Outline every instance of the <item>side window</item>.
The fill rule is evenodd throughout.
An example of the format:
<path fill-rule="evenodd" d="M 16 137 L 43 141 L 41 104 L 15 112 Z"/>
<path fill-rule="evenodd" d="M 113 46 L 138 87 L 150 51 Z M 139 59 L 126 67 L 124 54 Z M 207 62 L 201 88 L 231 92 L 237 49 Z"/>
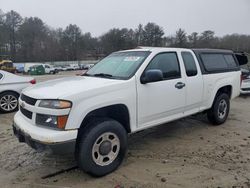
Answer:
<path fill-rule="evenodd" d="M 1 80 L 3 76 L 0 72 L 0 80 Z"/>
<path fill-rule="evenodd" d="M 190 77 L 193 76 L 197 75 L 197 69 L 193 55 L 189 52 L 182 52 L 181 54 L 183 59 L 186 71 L 186 75 Z"/>
<path fill-rule="evenodd" d="M 224 57 L 227 63 L 229 68 L 232 68 L 237 67 L 237 64 L 233 56 L 234 55 L 229 54 L 225 54 L 227 55 L 224 55 Z"/>
<path fill-rule="evenodd" d="M 237 66 L 237 64 L 234 58 L 231 54 L 203 54 L 202 53 L 201 58 L 207 71 L 225 70 L 232 68 L 238 67 Z"/>
<path fill-rule="evenodd" d="M 165 53 L 161 53 L 155 56 L 146 69 L 147 70 L 156 69 L 160 69 L 163 73 L 164 80 L 165 79 L 169 79 L 180 78 L 181 76 L 181 74 L 178 59 L 177 54 L 174 52 L 167 52 Z"/>
<path fill-rule="evenodd" d="M 219 70 L 225 69 L 226 66 L 227 68 L 227 64 L 223 56 L 224 55 L 218 54 L 202 54 L 201 57 L 203 62 L 206 69 L 206 70 L 210 71 Z"/>

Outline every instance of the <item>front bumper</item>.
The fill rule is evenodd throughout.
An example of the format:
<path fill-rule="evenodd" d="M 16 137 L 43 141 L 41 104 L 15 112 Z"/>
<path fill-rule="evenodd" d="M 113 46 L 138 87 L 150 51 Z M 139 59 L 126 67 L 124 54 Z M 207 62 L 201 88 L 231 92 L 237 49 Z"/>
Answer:
<path fill-rule="evenodd" d="M 13 129 L 13 131 L 16 136 L 20 142 L 24 142 L 26 143 L 33 148 L 39 150 L 49 149 L 53 151 L 55 153 L 63 153 L 74 152 L 75 148 L 75 144 L 77 136 L 78 131 L 76 130 L 70 130 L 66 131 L 54 130 L 41 127 L 34 125 L 25 117 L 19 112 L 17 112 L 14 118 Z"/>

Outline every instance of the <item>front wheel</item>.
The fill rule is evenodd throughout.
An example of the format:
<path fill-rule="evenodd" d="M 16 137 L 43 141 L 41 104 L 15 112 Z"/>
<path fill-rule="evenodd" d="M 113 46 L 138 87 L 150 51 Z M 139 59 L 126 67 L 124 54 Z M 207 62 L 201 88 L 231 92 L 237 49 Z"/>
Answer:
<path fill-rule="evenodd" d="M 217 95 L 211 108 L 211 109 L 208 110 L 207 115 L 209 121 L 214 125 L 218 125 L 223 124 L 226 120 L 228 116 L 230 107 L 230 100 L 228 95 L 224 93 Z"/>
<path fill-rule="evenodd" d="M 123 126 L 118 122 L 114 120 L 110 119 L 99 119 L 91 122 L 87 125 L 87 129 L 84 130 L 80 136 L 78 144 L 77 142 L 76 156 L 79 167 L 84 171 L 94 176 L 100 177 L 112 172 L 117 169 L 123 160 L 126 153 L 127 147 L 127 133 Z"/>

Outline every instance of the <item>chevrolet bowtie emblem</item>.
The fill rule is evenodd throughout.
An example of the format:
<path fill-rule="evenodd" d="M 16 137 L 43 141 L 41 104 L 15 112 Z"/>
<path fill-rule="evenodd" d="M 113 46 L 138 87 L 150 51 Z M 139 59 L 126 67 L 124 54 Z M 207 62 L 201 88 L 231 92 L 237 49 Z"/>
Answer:
<path fill-rule="evenodd" d="M 25 103 L 23 102 L 21 102 L 20 106 L 24 108 L 25 107 Z"/>

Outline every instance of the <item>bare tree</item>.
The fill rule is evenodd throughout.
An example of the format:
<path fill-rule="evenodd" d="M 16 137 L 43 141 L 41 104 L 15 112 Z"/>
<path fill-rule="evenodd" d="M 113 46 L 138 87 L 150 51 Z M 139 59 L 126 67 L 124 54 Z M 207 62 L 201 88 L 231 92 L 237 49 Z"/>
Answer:
<path fill-rule="evenodd" d="M 149 23 L 145 25 L 143 31 L 143 35 L 142 44 L 148 46 L 163 46 L 162 40 L 164 35 L 164 33 L 163 28 L 158 25 L 154 23 L 150 23 L 149 21 Z"/>
<path fill-rule="evenodd" d="M 202 32 L 199 38 L 199 47 L 204 47 L 209 48 L 214 46 L 216 38 L 215 40 L 215 32 L 210 30 L 205 30 L 207 31 Z"/>
<path fill-rule="evenodd" d="M 187 37 L 186 33 L 184 29 L 179 28 L 176 32 L 175 39 L 175 46 L 178 47 L 186 47 L 187 45 Z"/>
<path fill-rule="evenodd" d="M 135 34 L 137 46 L 138 46 L 142 45 L 143 37 L 143 25 L 141 24 L 139 24 L 137 29 L 135 29 Z"/>
<path fill-rule="evenodd" d="M 192 47 L 197 47 L 197 45 L 199 38 L 199 34 L 196 32 L 192 32 L 194 33 L 191 33 L 188 37 L 189 46 Z"/>
<path fill-rule="evenodd" d="M 201 33 L 194 32 L 188 35 L 183 28 L 178 29 L 174 35 L 167 36 L 165 35 L 162 27 L 154 23 L 148 23 L 144 26 L 140 24 L 136 29 L 126 28 L 115 28 L 111 29 L 100 37 L 92 37 L 90 33 L 82 33 L 80 28 L 76 25 L 69 24 L 64 30 L 63 28 L 55 29 L 49 27 L 40 19 L 35 17 L 23 18 L 15 11 L 11 11 L 6 14 L 0 10 L 0 55 L 11 55 L 11 59 L 17 62 L 24 61 L 34 61 L 77 60 L 85 58 L 102 57 L 114 51 L 134 48 L 139 45 L 150 46 L 164 46 L 179 47 L 202 48 L 216 48 L 231 49 L 235 51 L 243 51 L 250 52 L 250 35 L 242 35 L 238 34 L 228 35 L 221 37 L 217 37 L 214 31 L 208 30 Z"/>
<path fill-rule="evenodd" d="M 22 17 L 16 12 L 12 10 L 9 12 L 7 12 L 5 16 L 6 16 L 5 21 L 6 29 L 8 30 L 9 34 L 10 52 L 11 56 L 14 62 L 16 59 L 16 33 L 18 29 L 22 22 Z"/>
<path fill-rule="evenodd" d="M 79 56 L 79 53 L 81 46 L 80 44 L 82 36 L 81 30 L 78 26 L 74 24 L 75 25 L 69 24 L 63 32 L 63 37 L 62 35 L 61 43 L 63 46 L 65 50 L 65 54 L 67 55 L 67 60 L 77 60 Z"/>

